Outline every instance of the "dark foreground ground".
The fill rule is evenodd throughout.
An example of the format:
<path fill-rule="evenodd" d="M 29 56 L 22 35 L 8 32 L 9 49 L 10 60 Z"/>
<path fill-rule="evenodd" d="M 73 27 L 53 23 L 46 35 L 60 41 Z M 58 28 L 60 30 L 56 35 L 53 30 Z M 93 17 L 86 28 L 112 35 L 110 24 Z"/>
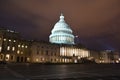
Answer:
<path fill-rule="evenodd" d="M 5 64 L 7 65 L 0 64 L 0 80 L 120 80 L 120 64 L 66 64 L 68 65 L 64 64 L 59 65 L 57 64 L 52 65 L 48 64 L 50 65 L 44 64 Z"/>

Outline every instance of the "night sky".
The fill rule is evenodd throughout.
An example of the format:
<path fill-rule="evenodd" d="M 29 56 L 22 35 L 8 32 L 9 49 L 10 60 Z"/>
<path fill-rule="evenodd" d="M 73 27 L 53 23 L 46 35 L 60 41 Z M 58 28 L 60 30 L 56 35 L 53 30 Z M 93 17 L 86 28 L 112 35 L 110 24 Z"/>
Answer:
<path fill-rule="evenodd" d="M 43 40 L 48 41 L 51 29 L 53 28 L 55 24 L 59 19 L 60 14 L 61 12 L 64 14 L 66 22 L 68 23 L 73 31 L 74 35 L 76 35 L 78 36 L 77 41 L 85 45 L 90 48 L 95 49 L 101 49 L 101 50 L 105 49 L 120 50 L 120 0 L 0 0 L 0 25 L 3 26 L 8 29 L 14 30 L 20 33 L 24 38 L 28 39 Z"/>

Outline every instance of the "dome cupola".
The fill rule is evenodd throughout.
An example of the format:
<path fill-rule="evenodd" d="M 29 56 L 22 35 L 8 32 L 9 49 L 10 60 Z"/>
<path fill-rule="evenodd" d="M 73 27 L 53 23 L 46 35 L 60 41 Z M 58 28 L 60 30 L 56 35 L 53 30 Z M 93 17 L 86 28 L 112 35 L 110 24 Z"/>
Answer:
<path fill-rule="evenodd" d="M 74 44 L 74 35 L 72 34 L 72 30 L 69 25 L 65 22 L 63 14 L 61 12 L 60 20 L 55 24 L 53 30 L 52 28 L 51 35 L 49 36 L 49 40 L 51 43 L 64 44 Z"/>

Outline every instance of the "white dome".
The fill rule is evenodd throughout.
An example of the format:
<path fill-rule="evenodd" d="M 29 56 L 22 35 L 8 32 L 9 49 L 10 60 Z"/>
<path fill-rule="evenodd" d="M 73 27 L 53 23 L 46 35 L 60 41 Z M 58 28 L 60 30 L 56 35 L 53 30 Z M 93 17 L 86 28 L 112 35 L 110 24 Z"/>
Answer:
<path fill-rule="evenodd" d="M 55 25 L 51 32 L 52 33 L 49 37 L 49 41 L 52 43 L 66 44 L 74 44 L 74 34 L 73 36 L 72 31 L 68 24 L 65 22 L 63 14 L 61 14 L 60 19 Z"/>

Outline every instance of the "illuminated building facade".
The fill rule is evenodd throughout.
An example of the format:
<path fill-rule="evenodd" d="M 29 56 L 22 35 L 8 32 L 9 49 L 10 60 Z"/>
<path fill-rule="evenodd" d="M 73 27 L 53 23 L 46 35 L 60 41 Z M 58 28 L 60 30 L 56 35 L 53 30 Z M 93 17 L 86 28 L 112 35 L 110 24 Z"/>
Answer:
<path fill-rule="evenodd" d="M 57 44 L 53 44 L 46 42 L 33 42 L 31 48 L 31 59 L 32 61 L 30 62 L 37 63 L 78 63 L 81 59 L 82 58 L 86 58 L 84 57 L 88 58 L 90 54 L 89 50 L 81 48 L 75 45 L 63 45 L 63 44 L 61 45 Z"/>
<path fill-rule="evenodd" d="M 89 57 L 89 50 L 85 49 L 82 48 L 75 45 L 74 42 L 74 35 L 72 34 L 72 30 L 66 22 L 65 22 L 63 14 L 61 14 L 60 19 L 55 25 L 51 32 L 50 36 L 49 37 L 49 42 L 51 43 L 37 42 L 33 42 L 31 48 L 31 52 L 32 58 L 31 56 L 32 62 L 43 63 L 48 63 L 46 62 L 51 63 L 78 63 L 78 61 L 82 58 Z"/>
<path fill-rule="evenodd" d="M 74 44 L 74 34 L 73 36 L 72 31 L 68 24 L 65 22 L 63 14 L 61 14 L 60 19 L 55 25 L 51 32 L 51 35 L 49 36 L 49 40 L 51 43 L 64 44 Z"/>
<path fill-rule="evenodd" d="M 59 45 L 53 44 L 51 44 L 47 42 L 34 42 L 36 41 L 32 42 L 31 49 L 31 59 L 32 61 L 30 62 L 35 63 L 59 63 L 60 54 L 59 53 Z"/>
<path fill-rule="evenodd" d="M 80 62 L 81 58 L 87 58 L 91 55 L 90 54 L 89 50 L 79 47 L 75 45 L 60 45 L 60 56 L 64 58 L 66 63 L 66 61 L 72 61 L 74 63 L 78 63 L 79 60 Z"/>
<path fill-rule="evenodd" d="M 29 45 L 28 41 L 22 40 L 20 38 L 19 34 L 16 32 L 10 30 L 4 29 L 0 29 L 0 61 L 11 62 L 29 62 L 30 58 Z"/>
<path fill-rule="evenodd" d="M 96 63 L 120 63 L 120 53 L 117 51 L 106 50 L 102 51 L 95 51 L 91 50 L 90 53 L 90 57 L 88 58 L 93 59 L 94 59 Z"/>

